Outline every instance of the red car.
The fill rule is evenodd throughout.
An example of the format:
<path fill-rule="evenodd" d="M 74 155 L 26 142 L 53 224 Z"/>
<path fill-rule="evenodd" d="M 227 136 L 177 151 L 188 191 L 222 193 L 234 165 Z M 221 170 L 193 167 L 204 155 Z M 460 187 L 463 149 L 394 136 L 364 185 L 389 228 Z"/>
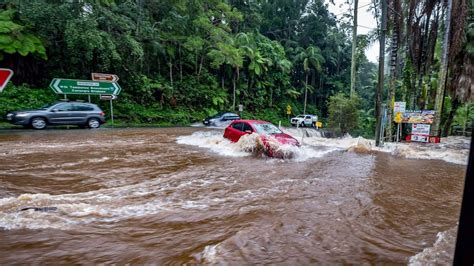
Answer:
<path fill-rule="evenodd" d="M 271 140 L 276 140 L 280 144 L 288 144 L 294 146 L 300 146 L 299 142 L 296 139 L 289 135 L 284 133 L 277 127 L 271 123 L 266 121 L 254 120 L 234 120 L 229 126 L 225 128 L 224 137 L 228 139 L 233 142 L 238 142 L 241 137 L 245 135 L 255 133 L 259 134 L 267 155 L 272 157 L 275 152 L 273 147 L 274 146 L 270 144 Z"/>

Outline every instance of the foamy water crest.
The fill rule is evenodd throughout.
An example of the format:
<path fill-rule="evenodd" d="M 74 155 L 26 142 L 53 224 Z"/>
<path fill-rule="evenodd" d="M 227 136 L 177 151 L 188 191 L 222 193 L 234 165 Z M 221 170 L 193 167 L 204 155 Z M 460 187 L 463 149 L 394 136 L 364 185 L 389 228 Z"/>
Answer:
<path fill-rule="evenodd" d="M 389 153 L 396 156 L 413 159 L 420 159 L 441 160 L 452 163 L 466 165 L 468 160 L 470 144 L 470 139 L 466 137 L 452 137 L 443 138 L 439 144 L 429 143 L 384 143 L 383 147 L 376 147 L 374 140 L 366 139 L 362 137 L 351 137 L 349 134 L 341 138 L 324 138 L 320 136 L 319 132 L 313 129 L 306 129 L 284 128 L 283 131 L 295 137 L 305 145 L 316 146 L 322 146 L 342 149 L 355 152 L 376 151 Z"/>
<path fill-rule="evenodd" d="M 410 257 L 408 265 L 416 266 L 429 265 L 451 265 L 453 260 L 454 255 L 455 241 L 456 243 L 457 226 L 446 231 L 438 233 L 436 242 L 434 243 L 432 247 L 425 248 L 423 251 L 411 257 Z"/>

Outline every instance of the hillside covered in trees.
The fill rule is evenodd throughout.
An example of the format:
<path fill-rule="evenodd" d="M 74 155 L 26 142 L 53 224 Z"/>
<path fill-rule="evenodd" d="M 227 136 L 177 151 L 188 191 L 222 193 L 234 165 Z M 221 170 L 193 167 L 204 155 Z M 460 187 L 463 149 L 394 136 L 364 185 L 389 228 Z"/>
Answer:
<path fill-rule="evenodd" d="M 354 85 L 356 96 L 349 98 L 351 83 L 352 10 L 353 2 L 347 1 L 347 15 L 337 17 L 327 10 L 331 2 L 320 0 L 249 0 L 80 0 L 60 1 L 38 0 L 34 1 L 8 0 L 0 3 L 0 65 L 14 70 L 13 86 L 8 87 L 0 96 L 0 112 L 37 105 L 59 98 L 47 87 L 52 78 L 90 79 L 91 72 L 112 73 L 118 74 L 123 90 L 115 104 L 117 117 L 124 122 L 154 123 L 163 125 L 188 124 L 221 110 L 235 110 L 240 103 L 245 107 L 244 117 L 266 119 L 275 122 L 286 121 L 286 105 L 291 104 L 294 114 L 303 113 L 306 99 L 306 112 L 317 114 L 333 128 L 341 125 L 326 120 L 333 109 L 349 106 L 353 113 L 347 116 L 357 120 L 347 131 L 357 135 L 371 136 L 374 132 L 374 111 L 377 76 L 377 66 L 366 59 L 364 49 L 378 38 L 378 30 L 368 35 L 359 35 L 355 51 L 356 75 Z M 410 109 L 433 109 L 439 84 L 446 17 L 453 12 L 452 30 L 447 40 L 451 45 L 448 61 L 447 88 L 442 122 L 448 129 L 453 120 L 463 124 L 474 113 L 469 102 L 472 95 L 473 29 L 472 10 L 464 0 L 457 1 L 451 6 L 443 1 L 391 1 L 388 17 L 386 57 L 390 59 L 383 98 L 389 106 L 392 100 L 407 101 Z M 379 18 L 380 2 L 375 0 L 370 7 Z"/>

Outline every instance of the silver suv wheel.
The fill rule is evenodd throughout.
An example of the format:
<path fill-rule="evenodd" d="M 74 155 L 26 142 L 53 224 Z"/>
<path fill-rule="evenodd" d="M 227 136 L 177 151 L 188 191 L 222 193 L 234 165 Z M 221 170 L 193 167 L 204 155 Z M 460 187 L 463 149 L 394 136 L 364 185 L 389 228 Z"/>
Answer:
<path fill-rule="evenodd" d="M 42 129 L 46 128 L 46 120 L 44 118 L 40 117 L 36 117 L 31 120 L 31 126 L 35 129 Z"/>
<path fill-rule="evenodd" d="M 91 128 L 98 128 L 100 127 L 100 123 L 98 119 L 96 118 L 90 118 L 88 121 L 88 127 Z"/>

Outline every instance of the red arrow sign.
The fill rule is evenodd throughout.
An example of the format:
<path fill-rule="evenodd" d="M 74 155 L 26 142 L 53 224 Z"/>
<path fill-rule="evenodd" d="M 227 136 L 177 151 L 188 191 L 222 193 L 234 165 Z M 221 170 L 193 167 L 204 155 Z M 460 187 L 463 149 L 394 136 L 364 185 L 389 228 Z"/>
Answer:
<path fill-rule="evenodd" d="M 103 81 L 116 82 L 120 79 L 119 78 L 117 75 L 113 74 L 94 73 L 91 73 L 92 79 L 94 81 Z"/>
<path fill-rule="evenodd" d="M 13 71 L 9 69 L 0 68 L 0 92 L 2 92 L 5 86 L 6 86 L 13 74 Z"/>

